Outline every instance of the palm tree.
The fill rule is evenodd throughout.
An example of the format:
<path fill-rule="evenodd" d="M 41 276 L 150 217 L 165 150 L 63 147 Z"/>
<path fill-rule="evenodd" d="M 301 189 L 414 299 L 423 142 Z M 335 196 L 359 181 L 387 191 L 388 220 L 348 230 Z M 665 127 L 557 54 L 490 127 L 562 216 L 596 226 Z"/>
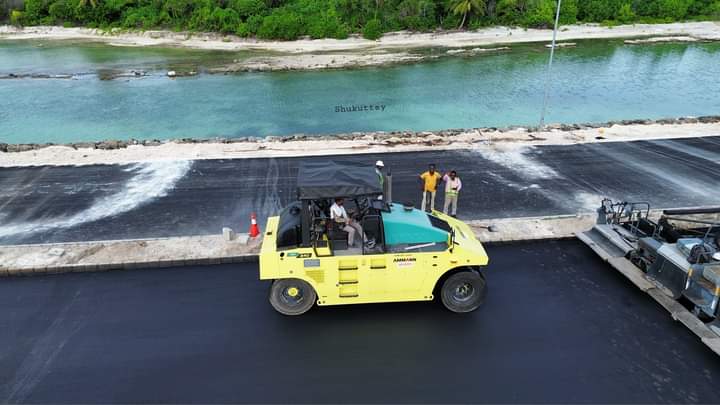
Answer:
<path fill-rule="evenodd" d="M 98 0 L 80 0 L 78 4 L 78 8 L 83 8 L 87 6 L 88 4 L 92 6 L 94 8 L 97 6 L 98 2 Z"/>
<path fill-rule="evenodd" d="M 448 8 L 453 14 L 458 15 L 462 14 L 463 16 L 462 20 L 458 28 L 460 29 L 464 26 L 468 13 L 474 13 L 479 15 L 483 15 L 485 11 L 485 0 L 450 0 Z"/>

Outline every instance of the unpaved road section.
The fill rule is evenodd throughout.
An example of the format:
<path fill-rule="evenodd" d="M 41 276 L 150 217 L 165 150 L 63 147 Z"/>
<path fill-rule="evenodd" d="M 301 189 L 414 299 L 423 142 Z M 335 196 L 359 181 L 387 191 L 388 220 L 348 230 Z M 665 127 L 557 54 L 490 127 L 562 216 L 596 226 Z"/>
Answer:
<path fill-rule="evenodd" d="M 99 271 L 145 267 L 166 267 L 196 264 L 213 264 L 242 262 L 255 259 L 251 257 L 259 253 L 261 238 L 250 238 L 245 234 L 231 240 L 225 240 L 222 235 L 189 236 L 140 240 L 121 240 L 71 243 L 0 246 L 0 276 L 44 274 Z"/>

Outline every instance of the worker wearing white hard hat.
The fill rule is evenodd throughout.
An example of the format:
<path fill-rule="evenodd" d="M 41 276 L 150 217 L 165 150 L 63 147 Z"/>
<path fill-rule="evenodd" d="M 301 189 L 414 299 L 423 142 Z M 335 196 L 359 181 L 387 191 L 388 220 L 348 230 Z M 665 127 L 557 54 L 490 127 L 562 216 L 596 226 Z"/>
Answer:
<path fill-rule="evenodd" d="M 375 164 L 375 170 L 379 178 L 380 184 L 383 189 L 383 196 L 386 192 L 386 187 L 385 189 L 386 181 L 385 174 L 383 173 L 384 165 L 383 161 L 381 160 L 377 160 Z M 382 196 L 379 196 L 378 199 L 382 199 Z"/>

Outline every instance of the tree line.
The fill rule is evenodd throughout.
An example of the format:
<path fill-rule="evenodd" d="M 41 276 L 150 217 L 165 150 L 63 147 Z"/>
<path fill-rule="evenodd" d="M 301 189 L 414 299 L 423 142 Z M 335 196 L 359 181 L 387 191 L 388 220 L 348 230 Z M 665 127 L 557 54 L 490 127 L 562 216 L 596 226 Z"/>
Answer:
<path fill-rule="evenodd" d="M 213 32 L 265 39 L 292 40 L 302 37 L 345 39 L 352 33 L 360 33 L 367 39 L 377 39 L 385 32 L 402 30 L 427 31 L 438 29 L 475 29 L 487 26 L 500 25 L 540 28 L 553 26 L 556 0 L 25 0 L 23 9 L 4 12 L 0 17 L 16 25 L 48 25 L 81 26 L 108 29 L 113 28 L 146 30 L 159 28 L 180 31 L 196 31 Z M 560 23 L 595 22 L 611 25 L 622 23 L 654 23 L 679 21 L 720 19 L 720 0 L 562 0 Z"/>

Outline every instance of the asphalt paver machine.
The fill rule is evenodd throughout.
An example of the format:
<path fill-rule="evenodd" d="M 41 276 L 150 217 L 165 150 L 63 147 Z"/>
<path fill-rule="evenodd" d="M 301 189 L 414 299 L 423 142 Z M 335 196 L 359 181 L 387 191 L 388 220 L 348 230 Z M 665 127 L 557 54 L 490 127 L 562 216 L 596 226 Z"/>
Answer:
<path fill-rule="evenodd" d="M 720 296 L 720 207 L 712 207 L 664 210 L 656 220 L 651 219 L 649 202 L 614 202 L 605 198 L 598 210 L 597 224 L 590 230 L 577 235 L 601 257 L 630 278 L 638 278 L 632 273 L 639 271 L 642 278 L 650 282 L 658 289 L 681 305 L 701 322 L 705 329 L 694 331 L 702 337 L 711 337 L 707 332 L 712 332 L 715 339 L 720 333 L 720 312 L 718 307 Z"/>
<path fill-rule="evenodd" d="M 482 269 L 489 262 L 486 252 L 467 224 L 438 212 L 426 213 L 407 204 L 392 203 L 384 193 L 380 178 L 372 166 L 329 161 L 307 162 L 299 168 L 297 184 L 297 201 L 284 208 L 278 215 L 268 218 L 260 256 L 260 280 L 272 280 L 269 301 L 277 311 L 286 315 L 300 315 L 314 306 L 409 301 L 431 301 L 437 294 L 448 309 L 455 312 L 471 312 L 481 305 L 486 294 L 486 284 Z M 361 226 L 368 242 L 358 247 L 349 247 L 347 234 L 330 217 L 330 206 L 336 198 L 344 198 L 348 212 Z"/>

